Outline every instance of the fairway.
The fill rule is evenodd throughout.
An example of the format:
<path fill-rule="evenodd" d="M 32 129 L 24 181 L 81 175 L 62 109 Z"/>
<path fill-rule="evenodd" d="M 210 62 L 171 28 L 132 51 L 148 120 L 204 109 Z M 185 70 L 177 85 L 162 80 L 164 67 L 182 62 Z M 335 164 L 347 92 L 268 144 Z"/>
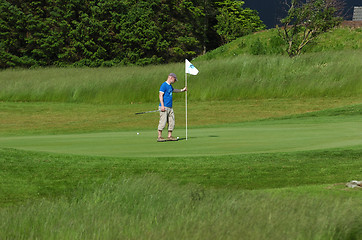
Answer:
<path fill-rule="evenodd" d="M 300 118 L 281 120 L 268 120 L 236 124 L 229 126 L 223 126 L 204 128 L 195 128 L 189 129 L 188 141 L 184 138 L 185 134 L 184 129 L 177 129 L 173 134 L 180 137 L 179 142 L 156 143 L 156 131 L 152 130 L 90 133 L 78 134 L 0 137 L 0 143 L 2 147 L 26 150 L 83 155 L 98 156 L 127 157 L 161 157 L 226 155 L 248 153 L 259 153 L 304 151 L 321 149 L 357 147 L 362 146 L 362 119 L 358 116 L 337 117 Z"/>

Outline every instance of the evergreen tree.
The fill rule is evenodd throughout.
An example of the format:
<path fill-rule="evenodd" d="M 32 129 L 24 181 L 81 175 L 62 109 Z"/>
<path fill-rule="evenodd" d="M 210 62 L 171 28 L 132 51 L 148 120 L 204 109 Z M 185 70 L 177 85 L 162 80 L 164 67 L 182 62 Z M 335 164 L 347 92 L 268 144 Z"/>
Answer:
<path fill-rule="evenodd" d="M 243 2 L 228 0 L 220 2 L 216 0 L 94 0 L 37 0 L 33 1 L 21 0 L 0 0 L 0 68 L 17 67 L 47 66 L 54 65 L 59 66 L 68 65 L 97 67 L 98 66 L 111 66 L 117 64 L 132 64 L 143 65 L 181 61 L 185 58 L 191 58 L 218 47 L 223 43 L 235 38 L 260 29 L 262 25 L 255 12 L 249 9 L 240 9 Z M 223 18 L 229 18 L 227 34 L 220 30 L 225 25 Z M 239 7 L 234 11 L 230 11 L 234 6 Z"/>

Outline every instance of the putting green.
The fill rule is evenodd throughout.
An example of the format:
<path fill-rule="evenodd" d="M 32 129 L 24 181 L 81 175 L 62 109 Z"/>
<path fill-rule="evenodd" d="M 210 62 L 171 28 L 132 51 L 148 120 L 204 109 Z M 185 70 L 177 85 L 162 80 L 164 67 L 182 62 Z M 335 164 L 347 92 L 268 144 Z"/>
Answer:
<path fill-rule="evenodd" d="M 185 129 L 176 129 L 173 136 L 180 136 L 181 141 L 160 143 L 156 142 L 156 130 L 139 131 L 109 132 L 60 135 L 25 136 L 0 137 L 0 147 L 4 147 L 36 151 L 98 156 L 105 156 L 142 157 L 216 155 L 251 153 L 282 152 L 300 151 L 346 147 L 362 147 L 362 119 L 357 116 L 341 117 L 324 117 L 306 119 L 276 120 L 254 122 L 222 127 L 188 129 L 188 141 L 185 140 Z"/>

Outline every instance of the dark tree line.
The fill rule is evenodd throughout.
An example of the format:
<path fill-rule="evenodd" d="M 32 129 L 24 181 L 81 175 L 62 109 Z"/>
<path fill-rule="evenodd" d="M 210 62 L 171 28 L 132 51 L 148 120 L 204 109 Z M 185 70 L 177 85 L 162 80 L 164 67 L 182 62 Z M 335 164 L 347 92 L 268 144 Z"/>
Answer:
<path fill-rule="evenodd" d="M 105 0 L 39 0 L 35 1 L 17 0 L 0 0 L 0 68 L 17 67 L 48 66 L 106 66 L 135 64 L 140 65 L 163 63 L 181 61 L 185 58 L 191 58 L 213 49 L 236 38 L 265 28 L 256 11 L 242 8 L 244 1 L 230 0 Z"/>

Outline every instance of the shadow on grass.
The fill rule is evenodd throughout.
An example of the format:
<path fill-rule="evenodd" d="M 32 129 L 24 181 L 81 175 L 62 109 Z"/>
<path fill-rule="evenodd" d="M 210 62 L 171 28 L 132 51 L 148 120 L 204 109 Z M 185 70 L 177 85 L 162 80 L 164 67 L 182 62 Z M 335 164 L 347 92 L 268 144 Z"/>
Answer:
<path fill-rule="evenodd" d="M 202 138 L 216 138 L 220 136 L 214 135 L 210 135 L 206 137 L 201 137 Z M 195 139 L 200 138 L 200 137 L 188 137 L 188 139 Z M 178 141 L 182 141 L 187 139 L 186 138 L 179 138 Z"/>

